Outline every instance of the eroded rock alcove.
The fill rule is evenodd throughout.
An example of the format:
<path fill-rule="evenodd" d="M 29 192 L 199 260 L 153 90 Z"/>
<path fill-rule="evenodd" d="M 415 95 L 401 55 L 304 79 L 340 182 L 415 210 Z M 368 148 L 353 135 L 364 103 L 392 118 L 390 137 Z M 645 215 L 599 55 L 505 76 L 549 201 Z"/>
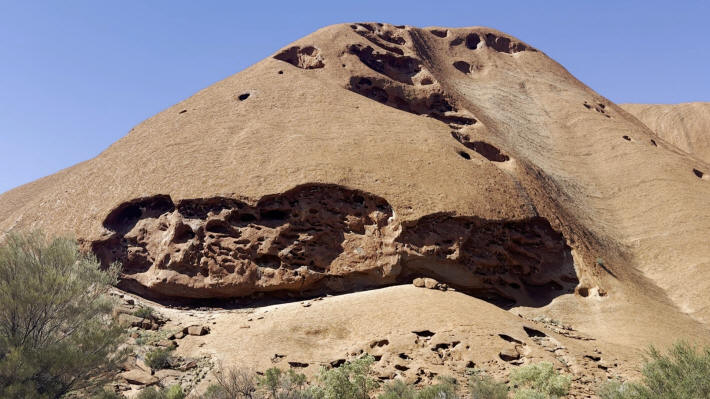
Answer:
<path fill-rule="evenodd" d="M 130 287 L 161 296 L 196 298 L 239 297 L 259 292 L 304 293 L 342 292 L 409 281 L 416 276 L 432 276 L 452 286 L 477 296 L 523 302 L 571 292 L 577 282 L 570 251 L 563 236 L 554 230 L 544 218 L 515 221 L 494 221 L 471 217 L 456 217 L 445 214 L 428 215 L 403 227 L 386 200 L 372 194 L 335 185 L 313 184 L 297 187 L 284 193 L 266 196 L 255 202 L 219 197 L 173 201 L 167 194 L 141 198 L 119 205 L 104 220 L 106 238 L 92 242 L 91 248 L 105 265 L 117 261 L 123 263 L 124 279 Z"/>

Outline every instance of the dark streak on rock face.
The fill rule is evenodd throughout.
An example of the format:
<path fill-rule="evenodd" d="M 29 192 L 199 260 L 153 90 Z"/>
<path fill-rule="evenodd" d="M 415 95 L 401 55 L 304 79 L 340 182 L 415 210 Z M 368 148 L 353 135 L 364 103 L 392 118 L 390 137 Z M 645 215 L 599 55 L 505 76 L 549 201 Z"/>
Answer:
<path fill-rule="evenodd" d="M 577 282 L 570 250 L 561 234 L 553 230 L 547 220 L 540 218 L 517 221 L 494 221 L 471 217 L 455 217 L 444 214 L 429 215 L 407 226 L 400 225 L 387 201 L 375 195 L 335 185 L 312 184 L 297 187 L 282 194 L 266 196 L 254 204 L 231 198 L 220 197 L 182 200 L 175 203 L 166 195 L 138 199 L 119 205 L 105 219 L 104 226 L 110 233 L 106 238 L 92 243 L 91 249 L 105 265 L 118 260 L 123 264 L 125 286 L 164 297 L 207 298 L 238 297 L 260 292 L 340 292 L 410 281 L 412 277 L 429 276 L 477 296 L 505 298 L 518 303 L 539 304 L 573 290 Z"/>

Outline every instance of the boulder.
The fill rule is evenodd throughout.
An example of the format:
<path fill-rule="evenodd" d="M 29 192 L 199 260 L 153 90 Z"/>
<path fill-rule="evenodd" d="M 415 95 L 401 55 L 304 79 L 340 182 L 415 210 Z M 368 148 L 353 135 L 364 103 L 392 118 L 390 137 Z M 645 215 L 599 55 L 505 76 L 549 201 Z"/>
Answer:
<path fill-rule="evenodd" d="M 130 384 L 137 385 L 151 385 L 156 384 L 159 380 L 148 372 L 138 369 L 133 369 L 119 374 L 119 377 L 123 379 Z"/>
<path fill-rule="evenodd" d="M 183 333 L 190 335 L 196 336 L 200 336 L 208 334 L 210 330 L 208 326 L 198 325 L 192 325 L 183 329 Z"/>

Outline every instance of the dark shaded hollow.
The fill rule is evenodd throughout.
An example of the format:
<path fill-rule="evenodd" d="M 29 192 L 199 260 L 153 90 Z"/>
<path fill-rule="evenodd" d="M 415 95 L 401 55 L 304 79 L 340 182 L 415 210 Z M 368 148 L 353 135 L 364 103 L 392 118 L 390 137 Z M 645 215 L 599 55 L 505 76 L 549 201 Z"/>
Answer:
<path fill-rule="evenodd" d="M 243 101 L 250 97 L 250 93 L 243 93 L 238 96 L 239 101 Z"/>
<path fill-rule="evenodd" d="M 705 175 L 705 173 L 699 170 L 694 168 L 693 170 L 692 170 L 696 177 L 700 178 L 702 179 Z"/>
<path fill-rule="evenodd" d="M 653 146 L 657 146 L 657 144 L 655 140 L 653 139 L 650 140 L 650 141 Z"/>
<path fill-rule="evenodd" d="M 484 157 L 488 160 L 494 162 L 505 162 L 509 160 L 509 157 L 501 152 L 498 148 L 492 145 L 482 141 L 476 141 L 472 142 L 462 142 L 465 146 L 475 151 Z"/>
<path fill-rule="evenodd" d="M 440 38 L 445 38 L 448 34 L 448 30 L 436 29 L 431 29 L 429 32 L 436 36 Z"/>
<path fill-rule="evenodd" d="M 530 338 L 537 337 L 546 337 L 546 334 L 536 329 L 525 326 L 523 326 L 523 328 L 526 333 Z"/>
<path fill-rule="evenodd" d="M 409 281 L 416 277 L 428 276 L 448 284 L 457 290 L 486 300 L 502 308 L 508 308 L 515 305 L 544 306 L 560 295 L 573 293 L 578 281 L 571 250 L 562 234 L 554 230 L 546 219 L 538 217 L 517 221 L 488 221 L 473 217 L 456 217 L 445 214 L 433 214 L 419 219 L 416 224 L 404 227 L 397 241 L 403 243 L 408 250 L 403 254 L 401 275 L 397 278 L 402 282 Z M 518 288 L 511 288 L 511 282 L 517 284 Z"/>
<path fill-rule="evenodd" d="M 508 335 L 504 334 L 498 334 L 499 337 L 504 340 L 508 342 L 516 343 L 519 344 L 523 344 L 523 342 Z"/>
<path fill-rule="evenodd" d="M 467 35 L 465 39 L 465 44 L 468 49 L 472 49 L 473 50 L 477 49 L 479 44 L 481 40 L 480 36 L 476 33 L 472 33 L 468 35 Z"/>
<path fill-rule="evenodd" d="M 627 141 L 631 141 L 633 140 L 629 137 L 631 136 L 625 135 L 621 137 L 623 138 L 623 139 Z"/>
<path fill-rule="evenodd" d="M 471 71 L 471 66 L 468 62 L 464 61 L 457 61 L 453 63 L 453 65 L 456 69 L 465 74 L 469 74 Z"/>
<path fill-rule="evenodd" d="M 471 157 L 467 152 L 463 151 L 458 151 L 458 154 L 463 158 L 470 161 Z"/>

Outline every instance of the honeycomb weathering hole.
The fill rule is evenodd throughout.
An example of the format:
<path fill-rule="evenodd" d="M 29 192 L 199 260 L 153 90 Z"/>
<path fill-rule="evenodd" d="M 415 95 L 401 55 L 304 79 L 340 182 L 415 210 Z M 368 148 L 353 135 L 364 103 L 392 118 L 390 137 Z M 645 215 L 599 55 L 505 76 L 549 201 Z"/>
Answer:
<path fill-rule="evenodd" d="M 462 291 L 486 299 L 503 298 L 498 303 L 524 303 L 533 306 L 546 303 L 553 297 L 573 291 L 577 281 L 569 249 L 563 236 L 552 229 L 545 218 L 511 221 L 433 214 L 401 226 L 387 200 L 372 194 L 335 185 L 311 184 L 297 187 L 284 193 L 265 196 L 254 202 L 222 197 L 174 200 L 165 195 L 137 199 L 117 206 L 103 221 L 108 235 L 89 244 L 104 266 L 116 261 L 123 263 L 122 287 L 153 297 L 206 298 L 244 297 L 257 292 L 314 294 L 351 291 L 408 282 L 414 277 L 433 277 Z"/>
<path fill-rule="evenodd" d="M 303 69 L 315 69 L 324 67 L 324 61 L 320 53 L 320 50 L 313 46 L 300 47 L 298 46 L 293 46 L 274 55 L 275 59 L 287 62 L 290 64 Z"/>
<path fill-rule="evenodd" d="M 695 176 L 701 179 L 707 179 L 707 175 L 703 172 L 699 170 L 694 168 L 693 170 L 692 170 Z"/>

